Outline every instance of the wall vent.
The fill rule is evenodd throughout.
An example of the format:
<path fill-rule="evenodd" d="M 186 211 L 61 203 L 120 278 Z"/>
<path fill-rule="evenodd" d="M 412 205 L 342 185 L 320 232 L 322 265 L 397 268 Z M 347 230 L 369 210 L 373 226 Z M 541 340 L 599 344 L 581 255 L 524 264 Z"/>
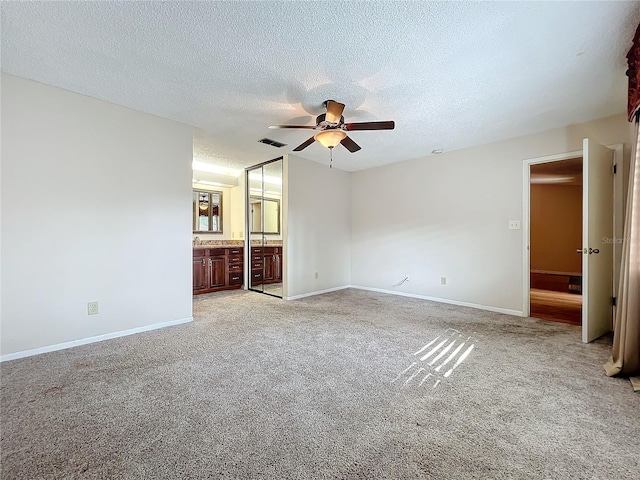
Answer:
<path fill-rule="evenodd" d="M 286 144 L 267 138 L 262 138 L 264 139 L 259 140 L 259 142 L 265 144 L 273 146 L 279 148 L 286 146 Z"/>

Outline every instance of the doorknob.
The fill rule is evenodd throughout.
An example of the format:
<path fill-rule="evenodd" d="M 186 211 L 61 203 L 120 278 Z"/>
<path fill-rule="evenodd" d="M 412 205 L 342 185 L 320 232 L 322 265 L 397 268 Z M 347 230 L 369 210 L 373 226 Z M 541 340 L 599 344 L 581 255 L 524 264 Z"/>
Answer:
<path fill-rule="evenodd" d="M 577 253 L 581 254 L 583 253 L 583 249 L 577 249 L 576 252 Z M 584 253 L 587 253 L 586 250 L 587 249 L 584 249 Z"/>
<path fill-rule="evenodd" d="M 589 248 L 589 252 L 587 253 L 592 254 L 599 254 L 599 249 L 595 249 Z"/>

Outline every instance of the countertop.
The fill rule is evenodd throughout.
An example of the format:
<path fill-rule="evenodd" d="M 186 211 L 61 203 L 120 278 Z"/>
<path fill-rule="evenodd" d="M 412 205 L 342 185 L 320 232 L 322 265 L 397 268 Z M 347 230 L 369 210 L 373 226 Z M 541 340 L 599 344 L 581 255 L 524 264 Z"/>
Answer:
<path fill-rule="evenodd" d="M 245 242 L 241 240 L 206 240 L 197 245 L 193 245 L 193 249 L 215 248 L 238 247 L 244 247 Z M 274 240 L 270 241 L 268 240 L 264 242 L 264 246 L 273 247 L 282 247 L 282 240 Z M 252 241 L 252 246 L 257 246 L 262 244 L 256 241 Z"/>

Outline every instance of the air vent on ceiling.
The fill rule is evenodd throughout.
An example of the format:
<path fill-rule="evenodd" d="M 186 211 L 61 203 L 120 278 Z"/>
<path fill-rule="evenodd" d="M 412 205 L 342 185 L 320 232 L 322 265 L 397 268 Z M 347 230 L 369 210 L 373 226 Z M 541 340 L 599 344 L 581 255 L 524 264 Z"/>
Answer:
<path fill-rule="evenodd" d="M 259 142 L 265 144 L 273 146 L 279 148 L 286 146 L 286 144 L 278 142 L 274 140 L 268 138 L 264 138 L 260 140 L 259 141 Z"/>

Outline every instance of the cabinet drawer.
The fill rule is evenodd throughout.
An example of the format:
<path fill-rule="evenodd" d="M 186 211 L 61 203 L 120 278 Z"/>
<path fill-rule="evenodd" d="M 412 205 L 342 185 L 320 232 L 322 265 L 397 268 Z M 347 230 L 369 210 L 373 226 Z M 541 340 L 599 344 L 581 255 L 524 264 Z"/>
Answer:
<path fill-rule="evenodd" d="M 261 270 L 263 266 L 263 263 L 261 262 L 252 262 L 252 269 L 256 269 Z"/>
<path fill-rule="evenodd" d="M 228 253 L 231 255 L 242 255 L 243 251 L 243 249 L 241 248 L 231 248 Z"/>
<path fill-rule="evenodd" d="M 208 255 L 211 256 L 223 256 L 227 253 L 226 252 L 224 248 L 216 248 L 214 249 L 207 249 L 208 251 Z"/>
<path fill-rule="evenodd" d="M 259 255 L 252 255 L 252 257 L 251 261 L 254 262 L 261 262 L 263 258 L 263 255 L 261 254 Z"/>
<path fill-rule="evenodd" d="M 241 264 L 236 264 L 234 265 L 230 265 L 228 266 L 228 270 L 231 272 L 235 272 L 239 271 L 242 272 L 243 270 L 243 265 Z"/>
<path fill-rule="evenodd" d="M 252 247 L 251 251 L 253 255 L 254 254 L 262 254 L 263 250 L 263 248 L 261 247 Z"/>
<path fill-rule="evenodd" d="M 206 255 L 206 249 L 193 249 L 193 256 L 194 258 L 207 256 Z"/>
<path fill-rule="evenodd" d="M 257 281 L 261 281 L 262 279 L 262 272 L 253 271 L 251 274 L 251 277 L 254 282 Z"/>
<path fill-rule="evenodd" d="M 242 272 L 238 272 L 236 273 L 230 273 L 228 277 L 228 284 L 231 285 L 241 285 L 243 282 L 243 277 Z"/>
<path fill-rule="evenodd" d="M 229 263 L 232 264 L 243 263 L 243 257 L 241 256 L 230 256 L 229 259 Z"/>

